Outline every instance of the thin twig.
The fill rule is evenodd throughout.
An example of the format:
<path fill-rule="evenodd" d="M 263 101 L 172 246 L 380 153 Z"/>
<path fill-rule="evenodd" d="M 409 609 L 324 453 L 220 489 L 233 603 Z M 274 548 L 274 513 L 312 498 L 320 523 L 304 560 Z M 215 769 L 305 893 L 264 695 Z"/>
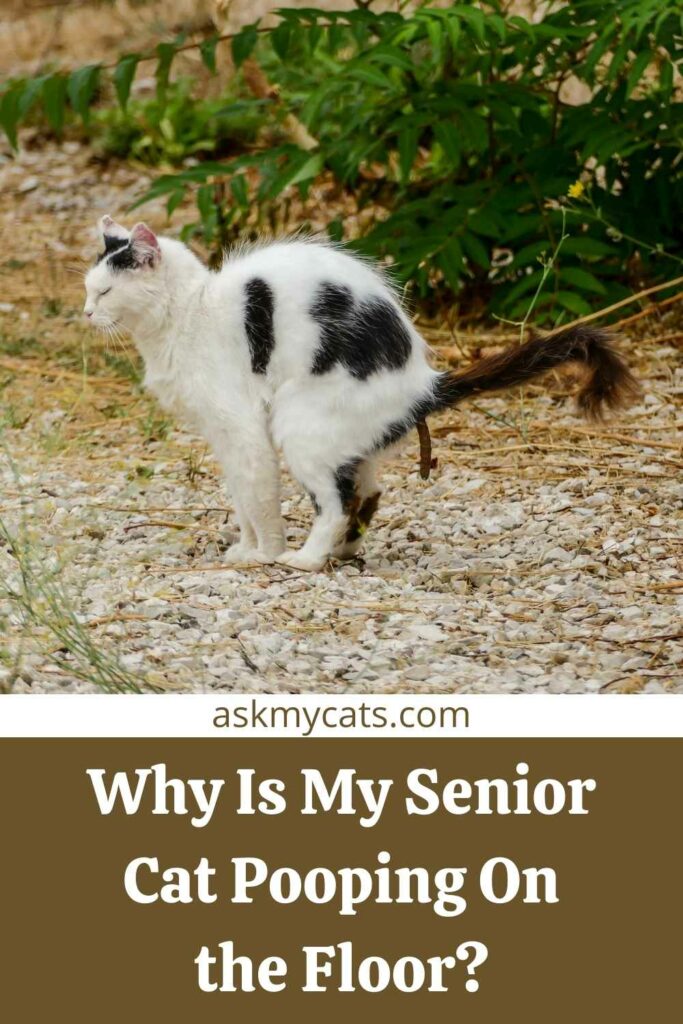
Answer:
<path fill-rule="evenodd" d="M 652 303 L 644 309 L 637 313 L 618 321 L 614 326 L 620 328 L 649 316 L 683 299 L 683 292 L 680 292 L 675 295 L 659 302 Z"/>
<path fill-rule="evenodd" d="M 660 291 L 683 284 L 683 275 L 667 282 L 652 286 L 622 300 L 602 309 L 586 315 L 573 321 L 568 324 L 563 325 L 549 332 L 545 337 L 551 337 L 558 333 L 586 323 L 592 322 L 603 317 L 616 310 L 632 304 L 642 298 Z"/>

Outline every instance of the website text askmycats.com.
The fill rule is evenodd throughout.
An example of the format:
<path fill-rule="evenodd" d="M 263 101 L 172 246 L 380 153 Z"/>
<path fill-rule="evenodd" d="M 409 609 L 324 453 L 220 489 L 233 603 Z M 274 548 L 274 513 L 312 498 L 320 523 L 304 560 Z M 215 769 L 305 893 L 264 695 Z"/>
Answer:
<path fill-rule="evenodd" d="M 466 731 L 470 724 L 470 711 L 467 707 L 455 705 L 435 705 L 428 702 L 407 704 L 402 701 L 384 704 L 366 702 L 343 704 L 286 704 L 266 703 L 255 699 L 248 702 L 215 707 L 213 724 L 216 729 L 243 730 L 271 732 L 283 730 L 306 737 L 322 732 L 367 729 L 387 730 L 393 728 L 418 731 L 437 728 L 446 731 Z"/>

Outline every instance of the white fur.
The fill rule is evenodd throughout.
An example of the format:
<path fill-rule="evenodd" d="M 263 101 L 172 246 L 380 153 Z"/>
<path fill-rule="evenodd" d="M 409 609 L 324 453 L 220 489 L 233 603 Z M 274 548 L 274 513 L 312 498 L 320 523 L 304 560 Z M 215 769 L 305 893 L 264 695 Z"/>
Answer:
<path fill-rule="evenodd" d="M 347 521 L 334 478 L 339 466 L 362 458 L 358 490 L 363 497 L 378 489 L 374 477 L 375 447 L 389 424 L 403 419 L 412 405 L 431 391 L 436 374 L 427 363 L 425 344 L 401 311 L 412 340 L 412 354 L 403 369 L 378 371 L 360 382 L 339 365 L 324 375 L 310 373 L 321 330 L 309 312 L 317 289 L 323 281 L 349 286 L 356 297 L 382 296 L 398 308 L 394 294 L 381 275 L 361 261 L 331 246 L 298 240 L 278 242 L 228 258 L 219 273 L 210 272 L 182 243 L 166 238 L 158 238 L 158 249 L 149 248 L 149 230 L 140 225 L 133 229 L 145 242 L 148 261 L 137 269 L 113 272 L 104 258 L 87 274 L 85 311 L 97 328 L 130 331 L 145 361 L 146 384 L 165 407 L 181 413 L 211 444 L 226 476 L 241 533 L 240 542 L 228 551 L 230 561 L 280 561 L 299 569 L 318 570 L 333 552 L 344 556 L 357 552 L 359 544 L 343 544 Z M 245 286 L 254 276 L 265 280 L 275 295 L 275 347 L 265 375 L 253 373 L 244 322 Z M 303 549 L 287 553 L 280 509 L 280 478 L 277 449 L 281 449 L 292 473 L 322 507 Z M 101 230 L 126 244 L 126 230 L 110 221 L 101 223 Z"/>

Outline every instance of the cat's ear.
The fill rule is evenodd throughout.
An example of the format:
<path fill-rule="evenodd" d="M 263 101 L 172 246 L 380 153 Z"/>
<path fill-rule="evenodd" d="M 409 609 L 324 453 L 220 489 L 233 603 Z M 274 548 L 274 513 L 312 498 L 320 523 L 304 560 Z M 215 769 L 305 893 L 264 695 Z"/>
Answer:
<path fill-rule="evenodd" d="M 161 251 L 158 239 L 151 229 L 145 224 L 141 222 L 135 225 L 130 234 L 130 246 L 137 266 L 155 266 L 161 258 Z"/>
<path fill-rule="evenodd" d="M 108 242 L 112 243 L 116 241 L 121 243 L 127 241 L 129 237 L 129 233 L 127 229 L 113 220 L 109 215 L 105 215 L 98 221 L 98 228 L 101 239 L 106 248 Z"/>

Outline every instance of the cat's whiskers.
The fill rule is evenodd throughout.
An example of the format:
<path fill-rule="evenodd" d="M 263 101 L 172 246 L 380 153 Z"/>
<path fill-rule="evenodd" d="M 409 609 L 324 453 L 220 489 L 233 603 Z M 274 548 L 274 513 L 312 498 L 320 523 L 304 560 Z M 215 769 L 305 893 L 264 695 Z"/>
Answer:
<path fill-rule="evenodd" d="M 105 345 L 105 354 L 108 355 L 110 354 L 110 344 L 113 340 L 112 336 L 109 330 L 108 325 L 97 325 L 100 331 L 104 335 Z"/>
<path fill-rule="evenodd" d="M 108 338 L 113 342 L 113 347 L 117 350 L 121 348 L 121 345 L 119 337 L 115 327 L 113 324 L 108 324 L 106 330 Z"/>
<path fill-rule="evenodd" d="M 107 322 L 96 322 L 94 325 L 100 333 L 104 335 L 105 343 L 105 351 L 108 355 L 112 349 L 116 352 L 117 344 L 117 339 L 114 330 L 114 324 Z"/>
<path fill-rule="evenodd" d="M 125 336 L 117 322 L 112 322 L 110 329 L 112 334 L 120 345 L 123 351 L 127 351 L 128 349 Z"/>
<path fill-rule="evenodd" d="M 131 358 L 126 338 L 117 322 L 113 321 L 103 325 L 107 340 L 112 341 L 115 354 L 120 353 L 122 358 L 126 359 L 137 376 L 138 370 Z"/>

